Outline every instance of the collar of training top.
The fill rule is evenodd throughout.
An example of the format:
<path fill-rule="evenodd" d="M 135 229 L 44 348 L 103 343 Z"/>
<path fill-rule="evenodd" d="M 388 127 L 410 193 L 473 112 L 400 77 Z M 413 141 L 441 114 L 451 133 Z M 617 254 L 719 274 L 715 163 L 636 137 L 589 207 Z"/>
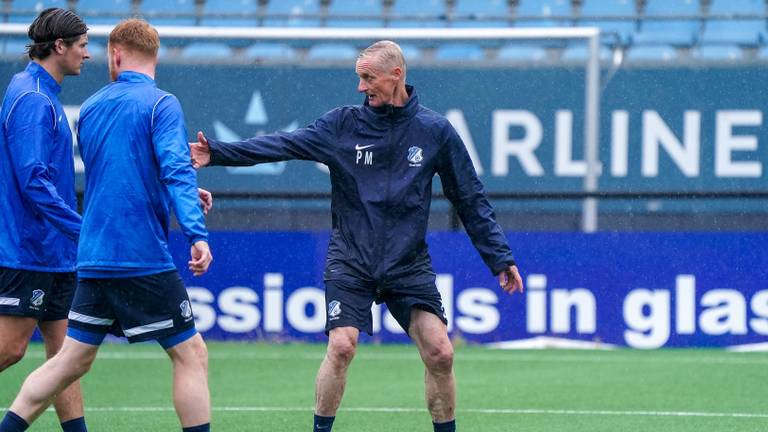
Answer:
<path fill-rule="evenodd" d="M 51 75 L 39 64 L 35 62 L 29 62 L 25 70 L 32 76 L 39 79 L 40 85 L 45 87 L 49 91 L 55 94 L 59 94 L 61 90 L 61 87 Z"/>
<path fill-rule="evenodd" d="M 119 82 L 143 82 L 150 83 L 154 84 L 155 82 L 152 78 L 147 75 L 138 72 L 132 71 L 124 71 L 119 74 L 116 81 Z"/>
<path fill-rule="evenodd" d="M 406 85 L 406 90 L 409 96 L 408 100 L 404 106 L 399 107 L 389 104 L 378 107 L 374 107 L 370 106 L 368 96 L 366 96 L 363 105 L 366 108 L 378 116 L 383 116 L 390 117 L 393 119 L 412 117 L 417 111 L 419 102 L 414 87 L 410 85 Z"/>

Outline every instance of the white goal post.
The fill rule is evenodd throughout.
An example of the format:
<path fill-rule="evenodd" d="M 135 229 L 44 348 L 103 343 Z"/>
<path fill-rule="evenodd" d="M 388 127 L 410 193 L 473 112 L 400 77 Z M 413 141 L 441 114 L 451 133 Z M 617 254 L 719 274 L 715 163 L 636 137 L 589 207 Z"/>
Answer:
<path fill-rule="evenodd" d="M 299 40 L 377 40 L 382 39 L 397 40 L 518 40 L 567 39 L 586 40 L 588 55 L 585 67 L 584 157 L 586 165 L 583 188 L 586 193 L 597 192 L 600 171 L 599 152 L 600 69 L 599 58 L 600 29 L 593 27 L 512 28 L 338 28 L 280 27 L 217 27 L 195 26 L 188 27 L 156 26 L 161 37 L 207 39 Z M 583 200 L 581 227 L 584 232 L 591 233 L 597 231 L 597 200 L 593 196 Z M 0 35 L 27 35 L 28 24 L 0 23 Z M 89 36 L 107 37 L 114 26 L 108 25 L 94 25 L 89 28 Z"/>

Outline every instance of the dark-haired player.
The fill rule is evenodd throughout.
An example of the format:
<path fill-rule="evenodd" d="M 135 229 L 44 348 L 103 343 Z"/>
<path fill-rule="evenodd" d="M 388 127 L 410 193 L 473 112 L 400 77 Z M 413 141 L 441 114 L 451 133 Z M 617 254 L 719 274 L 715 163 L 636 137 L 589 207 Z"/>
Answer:
<path fill-rule="evenodd" d="M 86 24 L 73 12 L 57 8 L 43 10 L 29 27 L 28 55 L 31 60 L 26 69 L 13 77 L 6 91 L 2 107 L 2 131 L 0 135 L 0 259 L 0 372 L 19 361 L 23 356 L 35 327 L 39 327 L 45 342 L 46 356 L 51 357 L 59 351 L 65 338 L 68 314 L 75 287 L 75 265 L 77 241 L 82 218 L 76 213 L 76 203 L 72 136 L 65 113 L 58 97 L 65 75 L 79 75 L 84 61 L 89 58 Z M 57 396 L 54 404 L 64 431 L 86 431 L 79 383 L 75 382 Z"/>
<path fill-rule="evenodd" d="M 88 371 L 106 334 L 117 328 L 132 342 L 155 340 L 164 348 L 173 365 L 173 402 L 184 432 L 206 432 L 210 430 L 210 404 L 207 377 L 207 350 L 202 338 L 197 332 L 188 295 L 168 249 L 168 234 L 171 208 L 191 248 L 189 266 L 196 276 L 205 273 L 212 259 L 208 244 L 202 209 L 198 202 L 195 171 L 192 167 L 180 103 L 173 95 L 157 88 L 154 80 L 160 43 L 157 31 L 144 20 L 132 19 L 120 22 L 110 33 L 108 44 L 109 71 L 113 81 L 85 101 L 81 108 L 78 136 L 86 174 L 84 213 L 77 258 L 78 284 L 69 315 L 68 332 L 61 351 L 29 375 L 0 426 L 0 432 L 22 432 L 48 407 L 51 398 Z"/>

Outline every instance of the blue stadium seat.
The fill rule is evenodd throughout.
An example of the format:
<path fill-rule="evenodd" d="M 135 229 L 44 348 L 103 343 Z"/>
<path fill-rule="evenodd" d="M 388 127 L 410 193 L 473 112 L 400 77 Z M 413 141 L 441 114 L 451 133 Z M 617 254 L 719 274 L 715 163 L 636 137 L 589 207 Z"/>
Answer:
<path fill-rule="evenodd" d="M 31 23 L 39 13 L 41 11 L 50 7 L 68 8 L 67 0 L 13 0 L 10 5 L 11 7 L 11 13 L 8 20 L 9 22 L 18 23 Z"/>
<path fill-rule="evenodd" d="M 195 0 L 142 0 L 140 4 L 140 12 L 151 24 L 161 26 L 185 26 L 194 25 L 196 21 L 195 13 L 196 11 Z"/>
<path fill-rule="evenodd" d="M 258 21 L 256 17 L 258 10 L 257 0 L 207 0 L 204 5 L 201 24 L 207 26 L 247 27 L 253 27 L 257 25 Z M 227 16 L 215 16 L 215 14 L 221 14 Z"/>
<path fill-rule="evenodd" d="M 437 28 L 446 26 L 446 13 L 444 0 L 424 0 L 420 1 L 406 0 L 395 0 L 390 11 L 392 17 L 389 23 L 390 27 L 418 27 Z"/>
<path fill-rule="evenodd" d="M 557 27 L 570 26 L 572 23 L 572 9 L 570 0 L 521 0 L 516 11 L 516 16 L 521 17 L 539 17 L 534 19 L 520 19 L 516 21 L 518 27 Z M 570 19 L 552 19 L 552 17 L 560 17 L 566 16 Z"/>
<path fill-rule="evenodd" d="M 652 45 L 648 45 L 634 46 L 630 47 L 626 54 L 626 62 L 670 62 L 677 59 L 677 54 L 674 48 L 669 45 Z"/>
<path fill-rule="evenodd" d="M 633 43 L 642 44 L 667 44 L 681 46 L 690 46 L 695 43 L 696 37 L 701 24 L 698 19 L 661 20 L 657 17 L 677 15 L 697 16 L 701 12 L 699 0 L 647 0 L 644 12 L 645 18 L 641 23 L 641 30 L 633 35 Z"/>
<path fill-rule="evenodd" d="M 456 0 L 452 13 L 453 19 L 452 24 L 456 27 L 502 27 L 509 26 L 509 8 L 507 0 Z"/>
<path fill-rule="evenodd" d="M 312 60 L 353 60 L 357 58 L 358 50 L 351 45 L 339 43 L 319 43 L 311 47 L 307 53 L 307 57 Z"/>
<path fill-rule="evenodd" d="M 381 0 L 331 0 L 328 10 L 328 18 L 325 25 L 332 27 L 361 27 L 365 28 L 372 27 L 380 27 L 384 24 L 381 18 L 383 11 Z"/>
<path fill-rule="evenodd" d="M 761 19 L 749 19 L 725 20 L 710 18 L 706 22 L 704 31 L 701 36 L 701 44 L 734 44 L 755 46 L 759 43 L 761 35 L 765 29 L 765 21 Z M 765 3 L 761 0 L 712 0 L 709 11 L 710 15 L 763 15 L 766 11 Z"/>
<path fill-rule="evenodd" d="M 588 50 L 586 44 L 582 43 L 573 44 L 565 48 L 561 53 L 560 58 L 565 61 L 571 61 L 586 62 L 588 58 Z M 598 54 L 600 61 L 608 61 L 612 58 L 613 52 L 605 46 L 600 45 Z"/>
<path fill-rule="evenodd" d="M 110 1 L 96 0 L 79 0 L 76 5 L 77 13 L 82 16 L 87 23 L 92 24 L 115 24 L 123 19 L 128 18 L 133 14 L 131 0 L 114 0 Z"/>
<path fill-rule="evenodd" d="M 699 38 L 701 44 L 733 44 L 755 46 L 759 44 L 761 36 L 765 29 L 765 23 L 761 20 L 728 20 L 724 21 L 720 20 L 707 20 L 704 31 Z"/>
<path fill-rule="evenodd" d="M 259 60 L 281 61 L 296 60 L 296 53 L 293 48 L 286 44 L 265 42 L 253 44 L 244 51 L 244 57 L 248 59 Z"/>
<path fill-rule="evenodd" d="M 443 61 L 476 61 L 483 60 L 485 57 L 484 50 L 479 45 L 468 43 L 447 43 L 439 46 L 435 52 L 435 59 Z"/>
<path fill-rule="evenodd" d="M 629 17 L 636 16 L 635 0 L 584 0 L 581 11 L 581 14 L 584 19 L 578 23 L 582 26 L 592 26 L 600 28 L 602 33 L 617 33 L 623 42 L 628 41 L 635 28 L 635 21 L 631 19 L 610 19 L 610 17 Z M 589 17 L 609 17 L 606 19 L 594 20 Z"/>
<path fill-rule="evenodd" d="M 497 50 L 497 58 L 500 60 L 523 61 L 544 61 L 547 57 L 547 53 L 545 48 L 541 46 L 517 43 L 508 43 Z"/>
<path fill-rule="evenodd" d="M 266 16 L 262 25 L 269 26 L 289 26 L 298 27 L 319 26 L 321 22 L 319 17 L 321 12 L 320 4 L 320 0 L 278 0 L 267 3 Z"/>
<path fill-rule="evenodd" d="M 181 51 L 181 57 L 188 60 L 193 60 L 202 62 L 206 61 L 215 60 L 230 59 L 232 56 L 232 48 L 228 45 L 224 43 L 214 42 L 193 42 L 184 47 Z"/>
<path fill-rule="evenodd" d="M 738 45 L 702 45 L 692 51 L 692 57 L 699 60 L 712 61 L 738 61 L 743 59 L 743 53 L 741 49 Z"/>
<path fill-rule="evenodd" d="M 713 15 L 718 14 L 763 14 L 766 10 L 766 6 L 764 0 L 711 0 L 709 11 L 709 14 Z"/>

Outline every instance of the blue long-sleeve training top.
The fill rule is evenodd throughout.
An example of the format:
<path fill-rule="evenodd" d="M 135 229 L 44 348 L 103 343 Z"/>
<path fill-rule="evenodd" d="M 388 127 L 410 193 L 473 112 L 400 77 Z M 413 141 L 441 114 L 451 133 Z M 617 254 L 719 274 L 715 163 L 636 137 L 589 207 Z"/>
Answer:
<path fill-rule="evenodd" d="M 407 86 L 410 97 L 405 106 L 373 108 L 366 102 L 361 106 L 346 106 L 330 111 L 306 128 L 256 137 L 244 141 L 227 143 L 209 139 L 213 165 L 245 165 L 291 159 L 313 160 L 329 166 L 332 189 L 332 230 L 324 279 L 360 279 L 375 283 L 381 288 L 416 285 L 433 282 L 435 277 L 425 240 L 432 192 L 432 179 L 436 173 L 440 176 L 444 192 L 455 207 L 473 243 L 492 272 L 496 275 L 514 263 L 513 256 L 462 141 L 446 118 L 420 105 L 413 87 Z"/>
<path fill-rule="evenodd" d="M 77 206 L 74 175 L 73 143 L 68 121 L 58 97 L 61 88 L 52 76 L 39 64 L 31 61 L 24 71 L 14 75 L 6 91 L 2 108 L 2 132 L 0 136 L 0 267 L 47 272 L 70 272 L 75 270 L 77 240 L 80 231 L 81 217 L 75 210 Z"/>
<path fill-rule="evenodd" d="M 86 179 L 83 222 L 78 251 L 77 271 L 81 278 L 123 277 L 149 275 L 175 268 L 167 246 L 171 205 L 181 229 L 190 244 L 208 238 L 198 197 L 196 174 L 192 167 L 182 109 L 175 96 L 157 88 L 153 79 L 144 74 L 128 71 L 120 74 L 116 81 L 106 86 L 85 101 L 82 106 L 78 128 L 79 147 L 84 162 Z"/>

